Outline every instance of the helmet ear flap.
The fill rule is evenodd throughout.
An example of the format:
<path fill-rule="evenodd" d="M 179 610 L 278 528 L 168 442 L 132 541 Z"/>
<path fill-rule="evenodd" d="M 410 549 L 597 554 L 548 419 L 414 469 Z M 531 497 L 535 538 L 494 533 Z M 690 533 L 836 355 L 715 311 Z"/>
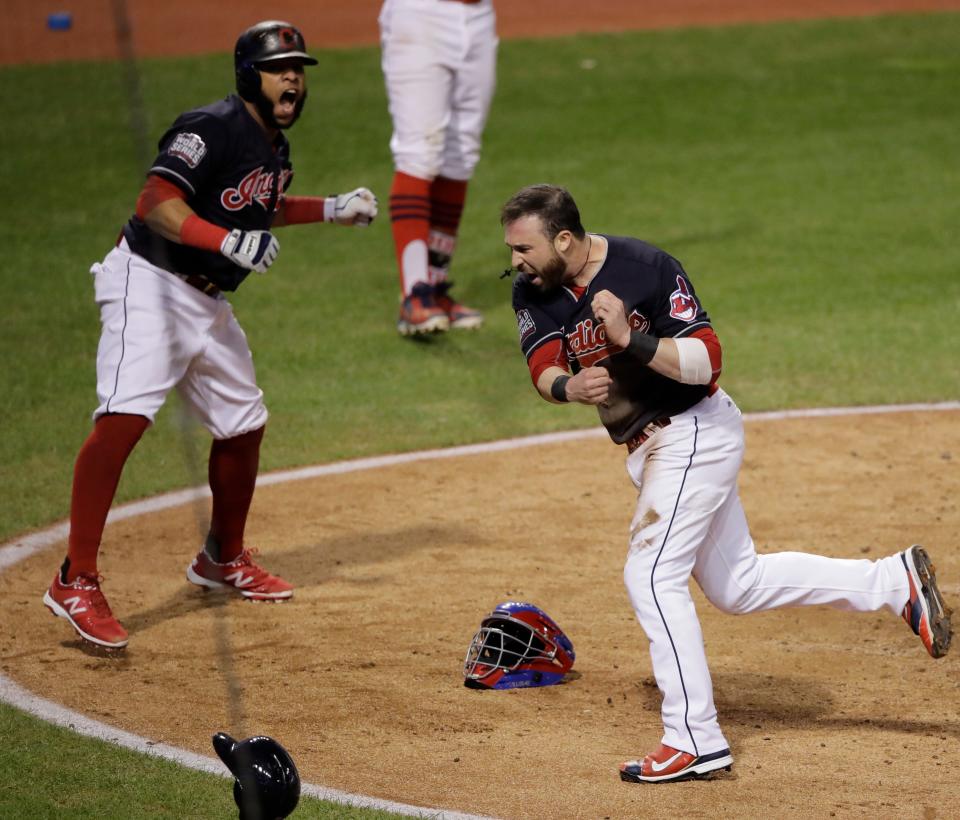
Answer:
<path fill-rule="evenodd" d="M 261 81 L 260 74 L 256 67 L 250 62 L 244 62 L 237 68 L 236 75 L 236 83 L 237 91 L 241 98 L 254 103 L 259 97 L 261 88 Z"/>

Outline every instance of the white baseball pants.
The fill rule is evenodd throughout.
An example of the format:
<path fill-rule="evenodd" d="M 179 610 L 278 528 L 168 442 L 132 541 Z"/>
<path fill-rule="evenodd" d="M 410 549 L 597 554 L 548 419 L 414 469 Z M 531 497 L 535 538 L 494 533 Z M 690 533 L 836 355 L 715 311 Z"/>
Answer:
<path fill-rule="evenodd" d="M 898 554 L 877 561 L 836 559 L 796 551 L 757 555 L 737 491 L 737 477 L 743 456 L 744 442 L 741 412 L 725 391 L 719 391 L 678 416 L 627 457 L 627 470 L 639 493 L 623 577 L 636 615 L 648 638 L 653 670 L 662 695 L 663 743 L 698 756 L 730 748 L 719 727 L 701 630 L 688 585 L 691 573 L 711 603 L 726 612 L 738 614 L 790 606 L 823 605 L 853 611 L 876 611 L 885 607 L 899 615 L 909 596 L 908 577 Z"/>
<path fill-rule="evenodd" d="M 382 64 L 393 127 L 390 145 L 396 169 L 417 178 L 431 180 L 438 176 L 469 181 L 479 160 L 482 134 L 494 92 L 498 40 L 495 29 L 495 13 L 491 0 L 465 4 L 454 0 L 385 0 L 379 16 L 382 52 Z"/>
<path fill-rule="evenodd" d="M 152 422 L 171 389 L 176 387 L 185 403 L 216 439 L 231 438 L 262 427 L 268 418 L 261 390 L 257 387 L 251 351 L 229 302 L 221 295 L 213 297 L 200 292 L 177 277 L 132 253 L 125 240 L 91 269 L 102 327 L 97 357 L 97 390 L 100 403 L 94 414 L 94 419 L 106 413 L 125 413 L 145 416 Z"/>

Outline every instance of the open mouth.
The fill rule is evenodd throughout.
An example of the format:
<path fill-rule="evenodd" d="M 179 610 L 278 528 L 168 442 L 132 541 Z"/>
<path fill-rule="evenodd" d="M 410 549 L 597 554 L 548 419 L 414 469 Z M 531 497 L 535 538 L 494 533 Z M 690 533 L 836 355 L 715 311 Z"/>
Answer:
<path fill-rule="evenodd" d="M 279 100 L 278 105 L 283 115 L 287 116 L 292 115 L 295 111 L 296 104 L 299 96 L 297 91 L 292 88 L 288 88 L 281 93 Z"/>

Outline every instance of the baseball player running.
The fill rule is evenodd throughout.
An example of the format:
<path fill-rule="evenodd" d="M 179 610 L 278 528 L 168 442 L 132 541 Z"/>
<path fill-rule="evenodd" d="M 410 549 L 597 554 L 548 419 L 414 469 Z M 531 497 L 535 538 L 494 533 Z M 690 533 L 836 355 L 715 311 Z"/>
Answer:
<path fill-rule="evenodd" d="M 930 558 L 920 545 L 876 561 L 834 559 L 796 551 L 757 555 L 737 491 L 737 476 L 743 456 L 744 438 L 740 410 L 717 383 L 721 368 L 721 345 L 683 267 L 666 252 L 637 239 L 585 232 L 574 200 L 564 188 L 538 184 L 519 190 L 503 207 L 501 217 L 512 265 L 519 273 L 512 292 L 520 340 L 534 384 L 543 398 L 554 403 L 578 402 L 595 406 L 613 441 L 627 446 L 627 470 L 639 494 L 631 527 L 624 579 L 635 613 L 648 638 L 653 670 L 661 693 L 664 730 L 660 747 L 644 757 L 621 764 L 620 778 L 633 782 L 665 782 L 700 777 L 733 764 L 730 746 L 719 726 L 699 622 L 687 584 L 691 574 L 714 606 L 735 614 L 792 606 L 822 604 L 852 611 L 888 610 L 903 617 L 934 659 L 947 653 L 952 635 L 948 610 L 938 590 Z"/>
<path fill-rule="evenodd" d="M 448 275 L 469 182 L 479 159 L 481 139 L 494 90 L 497 41 L 493 0 L 384 0 L 379 19 L 382 48 L 382 64 L 393 127 L 390 144 L 395 170 L 390 196 L 390 217 L 401 283 L 401 306 L 397 328 L 405 336 L 445 331 L 450 328 L 473 329 L 482 326 L 482 313 L 453 300 Z"/>
<path fill-rule="evenodd" d="M 97 406 L 94 427 L 77 456 L 73 482 L 68 553 L 42 600 L 54 614 L 67 619 L 82 638 L 112 650 L 126 646 L 129 635 L 114 617 L 101 590 L 97 557 L 105 522 L 126 459 L 174 387 L 214 437 L 208 460 L 213 509 L 208 536 L 186 572 L 189 581 L 202 587 L 235 590 L 247 599 L 281 601 L 292 597 L 293 586 L 259 566 L 244 544 L 244 530 L 254 489 L 267 412 L 255 376 L 250 347 L 223 293 L 236 290 L 251 271 L 266 272 L 280 249 L 271 227 L 298 223 L 333 222 L 344 225 L 367 225 L 377 214 L 377 200 L 366 187 L 331 197 L 287 196 L 292 176 L 289 144 L 283 132 L 297 121 L 307 96 L 304 66 L 318 62 L 307 54 L 301 32 L 289 23 L 265 20 L 242 33 L 235 46 L 236 96 L 182 114 L 160 140 L 158 155 L 116 247 L 92 269 L 102 328 L 97 357 Z"/>

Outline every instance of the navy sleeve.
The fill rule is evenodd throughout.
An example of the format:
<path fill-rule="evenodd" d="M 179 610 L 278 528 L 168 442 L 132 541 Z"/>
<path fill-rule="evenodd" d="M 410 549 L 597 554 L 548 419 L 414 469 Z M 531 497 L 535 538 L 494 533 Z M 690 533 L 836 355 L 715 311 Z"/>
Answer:
<path fill-rule="evenodd" d="M 558 323 L 538 303 L 533 297 L 533 286 L 522 273 L 514 283 L 512 304 L 517 319 L 520 347 L 527 359 L 539 346 L 552 339 L 562 339 L 562 330 Z"/>
<path fill-rule="evenodd" d="M 664 253 L 658 262 L 661 283 L 658 309 L 655 311 L 652 324 L 654 335 L 660 338 L 688 336 L 695 331 L 710 326 L 710 319 L 697 297 L 693 286 L 679 261 Z"/>
<path fill-rule="evenodd" d="M 161 139 L 159 145 L 160 152 L 147 173 L 161 176 L 177 185 L 190 197 L 195 196 L 216 173 L 223 163 L 227 144 L 224 121 L 197 111 L 180 117 Z"/>

